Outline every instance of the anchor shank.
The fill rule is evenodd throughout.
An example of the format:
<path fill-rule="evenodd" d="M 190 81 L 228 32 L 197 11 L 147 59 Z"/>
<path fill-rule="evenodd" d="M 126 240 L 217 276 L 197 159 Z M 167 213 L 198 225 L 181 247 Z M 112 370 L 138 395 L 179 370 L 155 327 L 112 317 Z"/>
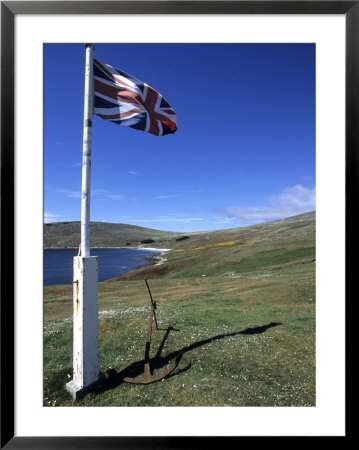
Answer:
<path fill-rule="evenodd" d="M 168 376 L 177 366 L 181 356 L 183 352 L 176 356 L 175 361 L 172 366 L 168 368 L 165 372 L 155 375 L 151 375 L 150 358 L 150 349 L 152 330 L 153 322 L 153 318 L 155 318 L 156 324 L 157 329 L 158 329 L 156 317 L 155 312 L 156 307 L 156 303 L 153 301 L 151 293 L 146 279 L 145 279 L 148 290 L 150 294 L 151 302 L 151 311 L 149 320 L 149 324 L 146 342 L 145 352 L 144 367 L 144 375 L 135 378 L 127 377 L 123 378 L 125 382 L 133 384 L 147 384 L 155 382 L 160 380 Z"/>
<path fill-rule="evenodd" d="M 155 320 L 156 327 L 157 331 L 159 329 L 158 326 L 155 310 L 156 310 L 156 302 L 153 300 L 151 292 L 146 278 L 145 277 L 145 282 L 150 296 L 151 304 L 153 311 L 154 318 Z"/>
<path fill-rule="evenodd" d="M 148 362 L 150 358 L 150 345 L 151 341 L 152 329 L 153 322 L 154 308 L 152 304 L 149 322 L 149 326 L 147 336 L 145 351 L 145 362 Z"/>
<path fill-rule="evenodd" d="M 156 329 L 159 330 L 155 311 L 156 305 L 153 311 L 154 319 L 155 319 Z"/>

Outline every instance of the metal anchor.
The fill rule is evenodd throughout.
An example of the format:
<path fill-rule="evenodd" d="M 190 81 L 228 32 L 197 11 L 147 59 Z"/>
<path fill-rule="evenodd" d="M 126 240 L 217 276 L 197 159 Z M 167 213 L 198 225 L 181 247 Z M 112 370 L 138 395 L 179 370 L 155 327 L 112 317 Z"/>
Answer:
<path fill-rule="evenodd" d="M 175 361 L 165 372 L 155 375 L 151 375 L 150 360 L 150 347 L 152 330 L 153 318 L 155 319 L 156 328 L 158 331 L 158 327 L 157 320 L 155 311 L 157 308 L 156 303 L 153 299 L 147 280 L 145 278 L 146 285 L 150 296 L 151 304 L 151 311 L 149 321 L 149 325 L 146 342 L 145 353 L 144 374 L 135 378 L 125 377 L 123 381 L 134 384 L 147 384 L 155 382 L 160 380 L 168 376 L 177 366 L 182 355 L 182 353 L 176 356 Z"/>

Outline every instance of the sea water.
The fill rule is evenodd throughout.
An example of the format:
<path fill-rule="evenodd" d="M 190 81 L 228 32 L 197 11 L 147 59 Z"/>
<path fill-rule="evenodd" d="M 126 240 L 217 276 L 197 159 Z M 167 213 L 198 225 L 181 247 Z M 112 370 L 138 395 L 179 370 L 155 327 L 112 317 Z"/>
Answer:
<path fill-rule="evenodd" d="M 91 250 L 91 256 L 98 256 L 98 281 L 104 281 L 124 274 L 136 269 L 138 267 L 147 263 L 146 258 L 159 254 L 160 250 L 153 250 L 126 248 L 97 248 Z M 78 255 L 78 249 L 44 249 L 44 264 L 43 268 L 44 276 L 44 285 L 70 284 L 73 280 L 73 257 Z"/>

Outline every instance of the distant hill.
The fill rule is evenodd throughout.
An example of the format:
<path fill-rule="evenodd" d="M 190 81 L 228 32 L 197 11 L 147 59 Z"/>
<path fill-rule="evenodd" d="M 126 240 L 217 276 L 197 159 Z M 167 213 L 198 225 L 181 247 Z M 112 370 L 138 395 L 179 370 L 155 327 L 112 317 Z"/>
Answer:
<path fill-rule="evenodd" d="M 91 247 L 123 247 L 127 246 L 138 247 L 156 247 L 161 248 L 161 242 L 173 241 L 182 234 L 180 233 L 166 232 L 147 228 L 124 224 L 107 223 L 99 222 L 91 222 L 90 227 L 90 239 Z M 45 248 L 54 248 L 77 247 L 80 245 L 80 222 L 58 222 L 54 223 L 48 223 L 44 225 L 44 235 L 43 240 Z"/>
<path fill-rule="evenodd" d="M 161 231 L 132 225 L 97 222 L 90 222 L 90 237 L 91 247 L 147 247 L 177 249 L 189 249 L 201 246 L 217 244 L 230 241 L 247 242 L 252 241 L 261 242 L 270 241 L 272 245 L 277 241 L 293 240 L 296 235 L 299 240 L 307 241 L 315 239 L 315 211 L 280 220 L 252 226 L 212 231 L 186 233 Z M 55 248 L 78 247 L 80 243 L 80 222 L 57 222 L 45 224 L 43 240 L 44 248 Z"/>
<path fill-rule="evenodd" d="M 285 219 L 253 226 L 200 233 L 187 234 L 187 239 L 181 240 L 167 241 L 167 248 L 174 250 L 163 255 L 161 264 L 142 267 L 121 277 L 122 280 L 137 280 L 161 278 L 169 279 L 209 277 L 242 277 L 246 275 L 263 277 L 281 276 L 285 273 L 289 273 L 298 265 L 314 265 L 316 254 L 315 212 L 310 212 Z"/>

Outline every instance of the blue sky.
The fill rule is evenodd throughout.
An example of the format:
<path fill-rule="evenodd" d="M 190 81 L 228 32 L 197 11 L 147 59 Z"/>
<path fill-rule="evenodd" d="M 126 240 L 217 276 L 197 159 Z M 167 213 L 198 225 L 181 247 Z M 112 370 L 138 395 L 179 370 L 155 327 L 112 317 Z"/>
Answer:
<path fill-rule="evenodd" d="M 168 231 L 195 231 L 220 229 L 252 225 L 291 216 L 315 209 L 315 44 L 96 44 L 95 58 L 137 77 L 160 92 L 177 113 L 178 130 L 174 135 L 158 136 L 108 122 L 94 115 L 93 128 L 91 187 L 91 221 L 125 223 Z M 81 220 L 81 176 L 85 49 L 83 44 L 46 44 L 44 48 L 44 221 L 49 222 Z"/>

